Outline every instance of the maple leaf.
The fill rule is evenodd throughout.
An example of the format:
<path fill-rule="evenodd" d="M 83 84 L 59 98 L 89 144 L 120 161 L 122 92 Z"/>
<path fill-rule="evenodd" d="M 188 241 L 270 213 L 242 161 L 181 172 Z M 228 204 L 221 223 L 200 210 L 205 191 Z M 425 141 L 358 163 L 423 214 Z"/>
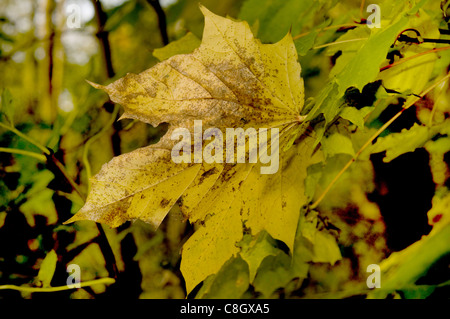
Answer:
<path fill-rule="evenodd" d="M 314 152 L 312 137 L 299 134 L 299 128 L 304 118 L 300 113 L 304 103 L 304 89 L 296 49 L 290 33 L 276 44 L 263 44 L 253 36 L 247 23 L 220 17 L 201 7 L 206 21 L 201 45 L 191 53 L 176 55 L 139 74 L 129 74 L 107 86 L 93 85 L 106 91 L 113 102 L 121 104 L 125 111 L 121 118 L 133 118 L 156 126 L 163 122 L 170 123 L 168 133 L 157 143 L 117 157 L 104 165 L 98 174 L 91 179 L 92 186 L 85 205 L 67 222 L 90 220 L 116 227 L 128 220 L 141 219 L 157 228 L 177 200 L 188 221 L 203 224 L 183 246 L 181 269 L 184 274 L 188 293 L 200 282 L 210 275 L 218 272 L 223 264 L 240 250 L 237 243 L 241 241 L 245 231 L 255 235 L 264 230 L 274 238 L 283 241 L 292 251 L 301 206 L 307 203 L 303 186 L 307 167 L 321 158 L 321 152 Z M 278 172 L 271 174 L 261 174 L 262 163 L 174 163 L 171 158 L 171 151 L 176 142 L 170 138 L 177 128 L 183 128 L 194 134 L 194 120 L 202 120 L 202 130 L 217 128 L 224 132 L 228 128 L 279 129 L 279 149 L 274 148 L 270 138 L 265 146 L 280 152 Z"/>

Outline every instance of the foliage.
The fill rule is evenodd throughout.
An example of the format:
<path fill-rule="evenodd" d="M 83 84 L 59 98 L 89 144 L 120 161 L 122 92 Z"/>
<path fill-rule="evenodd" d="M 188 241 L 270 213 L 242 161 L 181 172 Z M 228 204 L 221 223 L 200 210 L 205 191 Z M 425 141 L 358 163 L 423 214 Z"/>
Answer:
<path fill-rule="evenodd" d="M 368 298 L 420 298 L 448 296 L 449 217 L 449 80 L 450 51 L 443 43 L 413 41 L 412 32 L 424 39 L 445 38 L 449 27 L 445 8 L 436 1 L 381 1 L 381 28 L 368 28 L 364 20 L 369 17 L 358 1 L 203 1 L 199 11 L 196 1 L 181 0 L 165 9 L 170 44 L 162 46 L 157 15 L 145 1 L 125 1 L 108 9 L 107 2 L 92 2 L 98 17 L 86 20 L 82 28 L 94 42 L 93 30 L 99 30 L 97 50 L 72 54 L 63 34 L 74 32 L 50 17 L 63 11 L 62 0 L 47 8 L 48 42 L 36 37 L 31 30 L 0 37 L 2 78 L 0 137 L 0 242 L 0 297 L 42 297 L 45 290 L 66 298 L 92 298 L 130 291 L 129 298 L 343 298 L 362 295 Z M 194 120 L 202 120 L 203 128 L 279 128 L 280 169 L 274 174 L 261 174 L 262 163 L 173 163 L 170 152 L 177 141 L 170 139 L 177 128 L 186 128 L 195 136 Z M 82 288 L 73 291 L 65 287 L 70 263 L 80 265 Z M 368 264 L 381 265 L 381 288 L 369 289 L 366 284 Z M 403 175 L 390 177 L 389 165 L 402 165 L 414 184 L 408 186 Z M 415 201 L 404 214 L 394 210 L 403 201 Z M 265 151 L 275 148 L 272 135 L 265 143 Z M 401 192 L 411 186 L 419 196 Z M 148 30 L 149 38 L 135 30 Z M 33 73 L 41 80 L 33 86 Z M 186 149 L 196 149 L 194 141 Z"/>

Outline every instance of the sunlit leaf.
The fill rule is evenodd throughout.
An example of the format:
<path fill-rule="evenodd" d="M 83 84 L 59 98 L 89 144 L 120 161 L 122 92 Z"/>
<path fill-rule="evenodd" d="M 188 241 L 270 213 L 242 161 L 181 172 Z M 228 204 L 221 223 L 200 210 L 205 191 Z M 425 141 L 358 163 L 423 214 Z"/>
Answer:
<path fill-rule="evenodd" d="M 48 252 L 46 256 L 43 260 L 40 266 L 39 271 L 37 278 L 37 279 L 41 281 L 43 287 L 50 287 L 50 284 L 52 279 L 55 272 L 57 260 L 57 256 L 56 251 L 52 250 Z"/>

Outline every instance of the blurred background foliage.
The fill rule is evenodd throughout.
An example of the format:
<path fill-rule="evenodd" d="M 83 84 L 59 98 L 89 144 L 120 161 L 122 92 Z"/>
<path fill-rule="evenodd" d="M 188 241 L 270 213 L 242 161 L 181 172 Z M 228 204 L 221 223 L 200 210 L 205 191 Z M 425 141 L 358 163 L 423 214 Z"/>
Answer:
<path fill-rule="evenodd" d="M 103 228 L 89 221 L 62 226 L 82 205 L 89 188 L 88 179 L 113 157 L 156 142 L 168 128 L 163 125 L 157 128 L 132 120 L 117 121 L 121 112 L 118 105 L 113 105 L 105 94 L 91 87 L 85 80 L 106 85 L 130 72 L 137 73 L 149 68 L 166 57 L 167 52 L 157 50 L 191 32 L 191 38 L 185 46 L 195 47 L 202 35 L 203 19 L 196 0 L 21 0 L 0 0 L 0 81 L 2 113 L 0 132 L 0 280 L 0 285 L 10 285 L 40 287 L 66 285 L 66 266 L 73 263 L 80 265 L 82 282 L 105 277 L 117 277 L 114 285 L 98 284 L 76 290 L 67 290 L 48 294 L 0 289 L 0 298 L 104 298 L 118 296 L 122 298 L 185 298 L 186 294 L 183 279 L 179 270 L 181 247 L 193 230 L 175 206 L 156 232 L 140 221 L 128 223 L 116 229 Z M 320 225 L 339 234 L 339 245 L 343 258 L 333 266 L 319 262 L 309 269 L 308 278 L 300 287 L 268 290 L 271 296 L 307 296 L 348 289 L 366 279 L 365 267 L 369 264 L 379 263 L 393 252 L 402 250 L 430 232 L 427 216 L 435 190 L 427 152 L 420 150 L 386 163 L 376 156 L 351 167 L 319 208 L 321 215 Z M 245 19 L 263 42 L 276 42 L 290 30 L 294 37 L 303 34 L 302 41 L 296 42 L 305 82 L 306 98 L 316 96 L 322 89 L 336 61 L 349 47 L 333 50 L 309 50 L 314 43 L 316 47 L 336 40 L 342 35 L 333 28 L 322 30 L 317 40 L 318 28 L 364 21 L 368 14 L 360 0 L 337 1 L 333 0 L 302 1 L 202 0 L 202 4 L 218 15 Z M 334 160 L 309 169 L 309 182 L 317 184 L 319 174 L 324 186 L 348 160 L 348 154 L 332 154 Z M 56 267 L 49 283 L 39 275 L 39 269 L 52 250 L 57 254 Z M 434 267 L 441 270 L 440 283 L 450 279 L 448 260 L 444 258 Z M 360 146 L 374 132 L 370 130 L 351 137 L 352 143 Z M 395 132 L 417 120 L 413 112 L 391 129 Z M 422 297 L 430 295 L 436 287 L 410 292 L 410 296 Z M 389 115 L 381 109 L 374 121 L 385 122 Z M 448 105 L 448 92 L 439 96 L 441 104 Z M 450 58 L 446 55 L 441 63 L 445 67 Z M 444 185 L 446 174 L 438 183 Z M 437 17 L 441 12 L 432 7 Z"/>

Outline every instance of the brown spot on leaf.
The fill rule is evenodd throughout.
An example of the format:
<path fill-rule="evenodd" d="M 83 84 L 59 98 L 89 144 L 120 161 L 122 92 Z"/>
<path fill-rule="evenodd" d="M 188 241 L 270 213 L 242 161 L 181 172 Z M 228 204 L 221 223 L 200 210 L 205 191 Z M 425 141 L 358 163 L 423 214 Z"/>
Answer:
<path fill-rule="evenodd" d="M 205 179 L 211 175 L 215 174 L 217 171 L 218 170 L 214 167 L 204 172 L 201 176 L 199 182 L 199 184 L 202 184 L 204 180 Z"/>
<path fill-rule="evenodd" d="M 442 214 L 437 214 L 439 215 L 434 216 L 433 221 L 432 219 L 433 223 L 435 223 L 440 222 L 438 221 L 442 218 Z"/>
<path fill-rule="evenodd" d="M 167 207 L 167 205 L 171 202 L 167 199 L 163 198 L 160 203 L 160 206 L 163 208 Z"/>

